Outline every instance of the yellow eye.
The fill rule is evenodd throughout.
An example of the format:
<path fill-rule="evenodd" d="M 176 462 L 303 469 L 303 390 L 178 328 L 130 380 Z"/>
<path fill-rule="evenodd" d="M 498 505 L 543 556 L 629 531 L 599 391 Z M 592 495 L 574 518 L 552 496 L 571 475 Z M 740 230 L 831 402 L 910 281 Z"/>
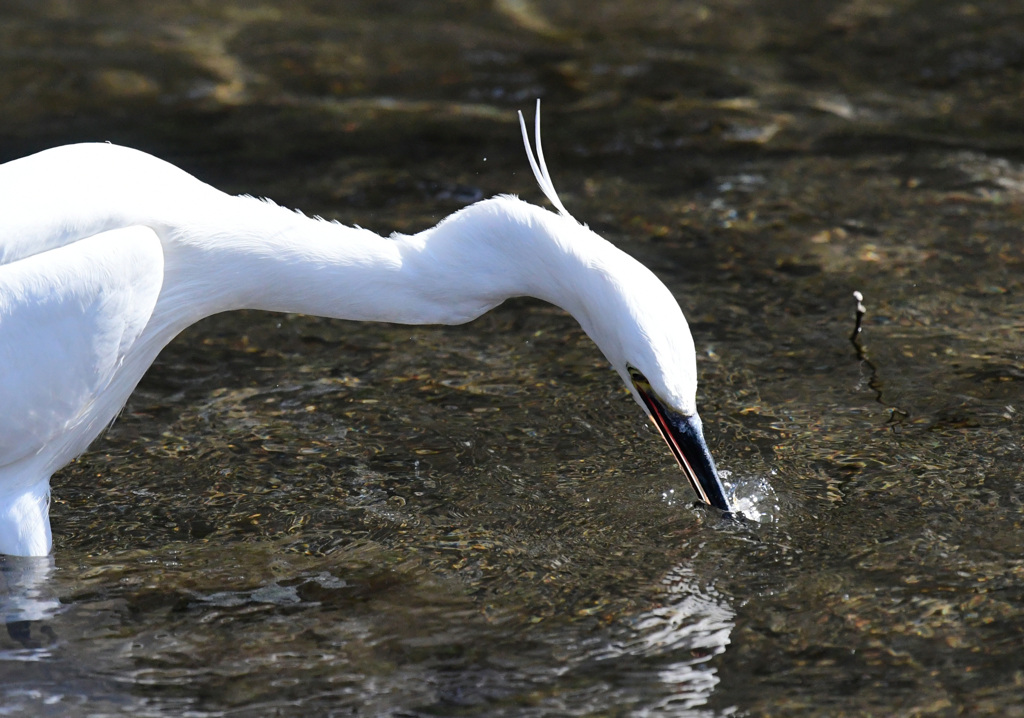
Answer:
<path fill-rule="evenodd" d="M 631 366 L 626 365 L 631 379 L 636 386 L 645 390 L 650 390 L 651 386 L 645 376 L 638 370 Z"/>

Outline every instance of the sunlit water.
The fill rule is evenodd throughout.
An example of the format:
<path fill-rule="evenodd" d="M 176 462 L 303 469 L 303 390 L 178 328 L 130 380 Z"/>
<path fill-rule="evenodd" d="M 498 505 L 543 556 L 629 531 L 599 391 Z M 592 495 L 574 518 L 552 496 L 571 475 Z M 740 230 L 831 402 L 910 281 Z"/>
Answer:
<path fill-rule="evenodd" d="M 723 471 L 723 480 L 732 488 L 728 492 L 729 501 L 735 512 L 742 515 L 746 519 L 760 523 L 774 523 L 782 520 L 782 510 L 768 476 L 757 476 L 740 479 L 732 477 L 731 472 Z"/>
<path fill-rule="evenodd" d="M 262 716 L 269 715 L 1011 715 L 1020 708 L 1024 632 L 1022 322 L 1021 20 L 1012 3 L 868 3 L 713 2 L 346 5 L 343 18 L 331 4 L 173 4 L 148 9 L 100 2 L 22 3 L 0 8 L 4 160 L 60 141 L 116 140 L 161 154 L 229 191 L 246 192 L 383 232 L 419 230 L 474 199 L 508 191 L 542 202 L 519 143 L 514 111 L 545 100 L 545 153 L 563 200 L 576 216 L 650 265 L 679 297 L 694 332 L 701 380 L 698 403 L 710 444 L 742 521 L 700 508 L 661 442 L 587 338 L 564 314 L 539 302 L 514 301 L 465 328 L 385 327 L 249 312 L 210 318 L 168 347 L 104 439 L 53 480 L 54 558 L 0 561 L 0 715 Z M 868 311 L 858 345 L 851 344 L 856 289 Z"/>

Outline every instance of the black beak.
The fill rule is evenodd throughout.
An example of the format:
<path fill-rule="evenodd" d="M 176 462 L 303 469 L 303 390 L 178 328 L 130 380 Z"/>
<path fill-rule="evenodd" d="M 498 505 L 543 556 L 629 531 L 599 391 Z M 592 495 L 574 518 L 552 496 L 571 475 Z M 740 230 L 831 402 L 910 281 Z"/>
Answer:
<path fill-rule="evenodd" d="M 701 501 L 723 511 L 732 510 L 726 497 L 712 457 L 703 436 L 701 420 L 697 414 L 685 416 L 670 409 L 657 398 L 646 379 L 638 371 L 630 370 L 633 384 L 647 407 L 654 422 L 692 487 Z"/>

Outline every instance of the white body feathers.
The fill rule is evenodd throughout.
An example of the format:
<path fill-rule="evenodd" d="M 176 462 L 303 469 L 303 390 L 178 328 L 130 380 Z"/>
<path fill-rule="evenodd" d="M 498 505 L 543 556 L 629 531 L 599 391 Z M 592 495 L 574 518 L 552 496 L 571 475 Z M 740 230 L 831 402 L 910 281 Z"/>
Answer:
<path fill-rule="evenodd" d="M 695 413 L 696 369 L 692 339 L 676 300 L 649 270 L 571 218 L 558 201 L 541 157 L 535 173 L 561 216 L 505 195 L 472 205 L 422 233 L 382 238 L 369 231 L 314 219 L 254 198 L 228 196 L 153 156 L 109 144 L 63 146 L 0 166 L 0 479 L 0 553 L 42 555 L 52 546 L 47 510 L 50 475 L 85 450 L 117 414 L 160 350 L 185 327 L 210 314 L 241 308 L 304 313 L 338 318 L 419 324 L 467 322 L 512 296 L 529 295 L 554 303 L 574 315 L 631 388 L 626 365 L 640 369 L 660 396 L 681 413 Z"/>

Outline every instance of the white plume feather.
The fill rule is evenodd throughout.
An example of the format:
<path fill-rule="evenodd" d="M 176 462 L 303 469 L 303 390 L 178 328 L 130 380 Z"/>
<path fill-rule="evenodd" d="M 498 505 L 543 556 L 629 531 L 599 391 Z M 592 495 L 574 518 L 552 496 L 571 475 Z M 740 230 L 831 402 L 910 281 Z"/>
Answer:
<path fill-rule="evenodd" d="M 570 214 L 566 209 L 559 198 L 554 186 L 544 158 L 541 141 L 540 118 L 540 100 L 538 99 L 536 104 L 535 121 L 536 158 L 530 143 L 525 121 L 522 112 L 518 113 L 525 147 L 531 167 L 540 188 L 547 198 L 563 217 L 571 218 Z"/>

